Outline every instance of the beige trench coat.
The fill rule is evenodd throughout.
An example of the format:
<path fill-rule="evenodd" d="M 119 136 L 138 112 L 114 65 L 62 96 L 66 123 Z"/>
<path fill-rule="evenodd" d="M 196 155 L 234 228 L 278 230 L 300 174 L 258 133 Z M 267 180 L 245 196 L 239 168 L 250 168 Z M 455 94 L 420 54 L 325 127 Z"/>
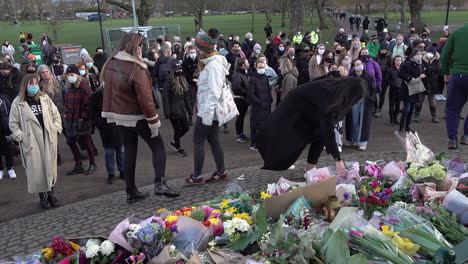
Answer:
<path fill-rule="evenodd" d="M 55 184 L 57 179 L 57 153 L 58 135 L 62 130 L 61 118 L 57 108 L 48 95 L 41 95 L 40 100 L 43 114 L 44 130 L 43 129 L 26 101 L 20 101 L 18 96 L 12 103 L 9 121 L 9 126 L 12 133 L 13 140 L 19 142 L 21 154 L 22 162 L 26 172 L 28 185 L 28 191 L 31 193 L 37 193 L 50 191 Z"/>

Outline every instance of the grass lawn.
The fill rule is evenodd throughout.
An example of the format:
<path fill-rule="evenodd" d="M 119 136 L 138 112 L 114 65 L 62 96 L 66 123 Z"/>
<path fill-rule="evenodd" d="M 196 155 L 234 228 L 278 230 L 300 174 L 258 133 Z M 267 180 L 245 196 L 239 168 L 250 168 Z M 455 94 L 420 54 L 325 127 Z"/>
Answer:
<path fill-rule="evenodd" d="M 427 11 L 422 13 L 422 19 L 424 24 L 433 25 L 444 25 L 445 23 L 446 11 Z M 463 24 L 468 22 L 468 11 L 451 11 L 450 10 L 448 24 Z M 400 12 L 396 13 L 394 12 L 389 12 L 388 17 L 390 19 L 400 19 Z M 375 13 L 371 14 L 372 17 L 383 16 L 383 12 L 379 13 Z M 406 12 L 406 17 L 409 21 L 410 17 L 410 13 Z"/>
<path fill-rule="evenodd" d="M 75 43 L 80 44 L 86 48 L 93 55 L 96 47 L 101 45 L 101 42 L 98 22 L 67 22 L 63 23 L 58 35 L 58 41 L 54 39 L 53 44 Z M 229 34 L 239 35 L 243 41 L 245 33 L 251 31 L 251 15 L 220 15 L 214 16 L 208 15 L 204 17 L 205 30 L 216 26 L 224 35 L 226 39 Z M 38 44 L 43 32 L 49 32 L 49 36 L 53 39 L 51 29 L 46 21 L 33 21 L 32 23 L 26 22 L 19 25 L 11 25 L 7 23 L 0 23 L 0 38 L 8 40 L 16 47 L 19 45 L 19 32 L 32 32 L 34 41 Z M 195 36 L 194 17 L 174 17 L 170 18 L 151 18 L 148 24 L 153 25 L 179 24 L 181 28 L 181 33 L 182 41 L 185 42 L 185 36 Z M 253 34 L 258 43 L 265 47 L 265 35 L 263 29 L 266 23 L 265 14 L 256 14 Z M 105 21 L 103 23 L 103 28 L 127 27 L 132 26 L 132 20 L 128 18 Z M 277 31 L 288 31 L 289 22 L 289 18 L 286 19 L 286 28 L 281 28 L 281 16 L 276 14 L 273 18 L 272 27 L 275 35 Z M 335 26 L 332 24 L 331 19 L 327 18 L 330 26 L 331 30 L 322 32 L 322 36 L 325 41 L 330 41 L 336 32 Z M 318 17 L 314 16 L 314 24 L 310 24 L 310 17 L 305 17 L 306 29 L 311 30 L 318 27 Z"/>

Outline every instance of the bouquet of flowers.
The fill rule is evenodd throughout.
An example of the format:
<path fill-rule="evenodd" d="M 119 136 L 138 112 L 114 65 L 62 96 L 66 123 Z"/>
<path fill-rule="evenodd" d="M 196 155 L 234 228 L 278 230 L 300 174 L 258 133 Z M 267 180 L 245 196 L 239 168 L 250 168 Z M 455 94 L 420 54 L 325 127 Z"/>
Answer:
<path fill-rule="evenodd" d="M 174 235 L 177 231 L 177 225 L 173 224 L 168 227 L 166 225 L 161 219 L 156 219 L 156 221 L 149 224 L 143 227 L 139 227 L 127 233 L 127 237 L 135 252 L 143 252 L 149 260 L 150 259 L 158 255 L 165 245 L 173 241 Z"/>
<path fill-rule="evenodd" d="M 117 257 L 118 253 L 115 244 L 108 240 L 94 239 L 89 239 L 86 243 L 85 247 L 81 249 L 84 254 L 86 258 L 91 264 L 98 263 L 111 263 Z"/>
<path fill-rule="evenodd" d="M 270 195 L 281 195 L 298 189 L 305 186 L 305 182 L 294 182 L 287 180 L 283 178 L 280 178 L 277 183 L 272 183 L 267 185 L 267 193 Z"/>
<path fill-rule="evenodd" d="M 466 196 L 468 197 L 468 185 L 463 184 L 459 184 L 456 189 L 461 193 Z"/>
<path fill-rule="evenodd" d="M 369 220 L 373 215 L 374 212 L 378 210 L 382 211 L 388 207 L 388 201 L 393 191 L 391 187 L 385 187 L 386 183 L 380 181 L 375 178 L 363 178 L 361 184 L 361 186 L 355 195 L 353 195 L 353 202 L 359 206 L 364 212 L 364 217 Z"/>
<path fill-rule="evenodd" d="M 41 263 L 47 264 L 58 263 L 62 264 L 65 263 L 69 263 L 74 264 L 79 262 L 77 260 L 79 255 L 80 247 L 79 245 L 73 242 L 69 241 L 65 241 L 58 237 L 54 237 L 51 242 L 51 246 L 47 248 L 42 249 Z"/>
<path fill-rule="evenodd" d="M 402 136 L 398 133 L 394 133 L 400 140 L 400 141 L 405 148 L 407 152 L 407 157 L 406 161 L 409 163 L 426 164 L 431 164 L 435 161 L 436 157 L 432 151 L 427 147 L 423 145 L 417 133 L 410 132 L 406 134 Z"/>
<path fill-rule="evenodd" d="M 318 182 L 323 181 L 327 179 L 332 176 L 331 175 L 329 170 L 326 166 L 325 168 L 313 169 L 306 172 L 304 176 L 306 178 L 307 184 L 313 184 Z"/>
<path fill-rule="evenodd" d="M 444 180 L 447 174 L 446 168 L 444 167 L 439 163 L 435 163 L 429 166 L 430 167 L 425 167 L 424 165 L 412 163 L 407 170 L 407 174 L 411 177 L 414 182 L 417 183 L 432 182 L 439 183 Z"/>

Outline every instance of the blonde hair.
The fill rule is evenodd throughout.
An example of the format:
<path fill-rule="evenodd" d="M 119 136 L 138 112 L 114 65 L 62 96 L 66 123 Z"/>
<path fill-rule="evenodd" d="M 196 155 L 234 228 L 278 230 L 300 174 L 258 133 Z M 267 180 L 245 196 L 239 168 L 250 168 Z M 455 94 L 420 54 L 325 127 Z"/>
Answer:
<path fill-rule="evenodd" d="M 58 81 L 52 74 L 51 70 L 48 66 L 43 64 L 39 66 L 37 71 L 38 81 L 41 86 L 42 86 L 42 90 L 47 94 L 54 95 L 57 93 L 61 93 L 62 92 L 62 88 Z M 42 71 L 47 70 L 45 69 L 49 70 L 50 75 L 51 75 L 48 81 L 45 80 L 41 78 Z"/>
<path fill-rule="evenodd" d="M 18 96 L 20 100 L 21 101 L 25 101 L 27 94 L 26 96 L 27 91 L 27 87 L 30 82 L 35 79 L 39 82 L 39 80 L 37 76 L 33 74 L 27 74 L 23 77 L 22 82 L 20 88 L 20 90 Z M 33 97 L 35 101 L 39 101 L 40 96 L 44 95 L 44 92 L 43 92 L 39 90 L 34 97 Z"/>
<path fill-rule="evenodd" d="M 294 66 L 291 60 L 287 57 L 283 57 L 280 61 L 279 69 L 280 71 L 283 75 L 290 71 L 294 69 Z"/>

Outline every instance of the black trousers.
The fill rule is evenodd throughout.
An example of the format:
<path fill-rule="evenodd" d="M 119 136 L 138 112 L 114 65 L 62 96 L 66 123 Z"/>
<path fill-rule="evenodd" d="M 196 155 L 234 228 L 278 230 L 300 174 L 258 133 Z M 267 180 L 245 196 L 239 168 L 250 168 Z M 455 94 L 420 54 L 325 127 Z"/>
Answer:
<path fill-rule="evenodd" d="M 249 105 L 245 99 L 243 98 L 234 98 L 235 103 L 238 110 L 239 114 L 237 118 L 235 123 L 236 131 L 237 135 L 239 136 L 244 134 L 244 122 L 245 118 Z"/>
<path fill-rule="evenodd" d="M 379 95 L 379 100 L 378 109 L 382 109 L 384 104 L 387 90 L 388 85 L 383 85 L 381 88 Z"/>
<path fill-rule="evenodd" d="M 400 103 L 401 105 L 400 93 L 399 88 L 391 87 L 390 86 L 389 93 L 389 112 L 390 120 L 396 121 L 398 115 L 400 111 Z"/>
<path fill-rule="evenodd" d="M 136 127 L 127 127 L 119 126 L 119 130 L 123 143 L 125 151 L 124 152 L 124 166 L 126 185 L 126 192 L 131 194 L 138 190 L 135 184 L 135 174 L 136 162 L 138 147 L 138 137 L 141 137 L 147 144 L 151 150 L 152 154 L 152 160 L 155 177 L 155 184 L 164 181 L 165 177 L 166 155 L 164 147 L 164 143 L 161 134 L 154 138 L 151 138 L 151 132 L 146 120 L 141 120 L 137 122 Z"/>
<path fill-rule="evenodd" d="M 180 140 L 189 130 L 189 126 L 188 119 L 186 118 L 170 118 L 170 121 L 172 126 L 174 130 L 174 141 L 175 145 L 179 148 L 181 148 Z"/>
<path fill-rule="evenodd" d="M 263 127 L 265 122 L 266 122 L 271 113 L 270 111 L 266 111 L 258 112 L 253 110 L 251 114 L 250 122 L 251 130 L 251 146 L 255 146 L 256 148 L 256 143 L 257 135 Z"/>
<path fill-rule="evenodd" d="M 12 142 L 8 142 L 4 136 L 2 135 L 0 135 L 0 169 L 2 172 L 4 168 L 3 165 L 3 156 L 5 157 L 6 165 L 6 169 L 8 170 L 12 169 L 13 165 L 13 159 L 12 146 L 10 145 L 14 144 Z"/>
<path fill-rule="evenodd" d="M 309 151 L 307 159 L 307 163 L 316 165 L 317 164 L 322 152 L 324 148 L 324 144 L 320 141 L 315 141 L 317 142 L 313 142 L 310 144 Z"/>

